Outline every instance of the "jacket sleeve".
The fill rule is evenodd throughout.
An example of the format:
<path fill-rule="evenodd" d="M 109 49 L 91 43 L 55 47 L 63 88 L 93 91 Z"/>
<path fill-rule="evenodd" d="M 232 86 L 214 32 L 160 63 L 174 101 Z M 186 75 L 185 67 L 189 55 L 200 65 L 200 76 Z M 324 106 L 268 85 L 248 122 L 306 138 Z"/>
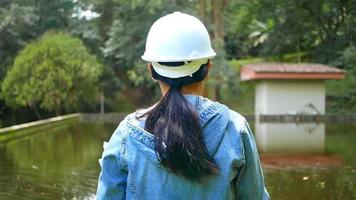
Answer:
<path fill-rule="evenodd" d="M 126 199 L 127 169 L 123 155 L 125 143 L 125 139 L 123 139 L 123 133 L 120 129 L 121 124 L 117 130 L 116 130 L 108 143 L 104 143 L 104 151 L 102 157 L 99 161 L 101 168 L 101 172 L 99 177 L 97 190 L 96 197 L 97 200 L 109 200 L 116 199 L 114 200 Z"/>
<path fill-rule="evenodd" d="M 268 193 L 265 187 L 264 182 L 263 174 L 258 153 L 253 134 L 246 120 L 245 125 L 241 133 L 242 141 L 244 149 L 245 163 L 240 169 L 239 174 L 235 183 L 236 199 L 241 200 L 251 200 L 249 199 L 258 200 L 269 200 L 270 198 Z"/>

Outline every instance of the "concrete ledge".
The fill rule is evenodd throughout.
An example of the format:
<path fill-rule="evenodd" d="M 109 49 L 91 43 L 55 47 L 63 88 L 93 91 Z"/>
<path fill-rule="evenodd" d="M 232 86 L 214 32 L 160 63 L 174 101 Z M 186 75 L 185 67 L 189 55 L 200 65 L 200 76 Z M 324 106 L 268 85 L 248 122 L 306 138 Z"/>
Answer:
<path fill-rule="evenodd" d="M 272 123 L 275 122 L 298 123 L 306 122 L 325 123 L 323 122 L 332 123 L 341 123 L 339 122 L 349 123 L 356 122 L 356 114 L 337 114 L 315 115 L 287 115 L 289 114 L 283 115 L 263 115 L 257 116 L 253 114 L 241 114 L 250 122 L 254 122 L 257 118 L 261 122 L 268 122 Z M 98 122 L 118 123 L 122 121 L 128 113 L 109 113 L 105 114 L 91 113 L 81 113 L 81 121 L 86 122 Z"/>
<path fill-rule="evenodd" d="M 303 122 L 322 122 L 325 120 L 325 116 L 323 115 L 259 115 L 258 117 L 260 122 L 290 122 L 294 123 Z"/>
<path fill-rule="evenodd" d="M 105 114 L 91 113 L 75 113 L 77 114 L 72 114 L 55 117 L 43 120 L 36 121 L 4 128 L 0 128 L 0 143 L 17 138 L 26 136 L 31 134 L 49 129 L 56 129 L 76 123 L 81 122 L 95 122 L 114 123 L 119 124 L 125 117 L 128 113 L 109 113 Z M 356 114 L 341 115 L 333 114 L 329 114 L 325 115 L 261 115 L 257 117 L 260 122 L 274 123 L 275 122 L 298 123 L 306 122 L 321 123 L 327 122 L 328 123 L 351 123 L 356 122 Z M 256 116 L 252 114 L 243 114 L 247 120 L 251 122 L 256 121 Z"/>
<path fill-rule="evenodd" d="M 346 114 L 342 115 L 334 114 L 328 114 L 324 116 L 324 122 L 333 123 L 352 123 L 356 122 L 356 114 Z"/>
<path fill-rule="evenodd" d="M 0 129 L 0 142 L 2 142 L 14 139 L 21 137 L 50 128 L 56 127 L 60 125 L 68 125 L 79 121 L 80 119 L 81 114 L 77 113 L 76 114 L 72 114 L 55 117 L 43 120 L 36 121 L 8 127 Z"/>
<path fill-rule="evenodd" d="M 345 123 L 349 123 L 356 122 L 356 114 L 339 115 L 335 114 L 328 114 L 324 115 L 264 115 L 254 116 L 258 118 L 259 122 L 271 122 L 269 123 L 278 122 L 297 123 L 306 122 L 323 123 L 327 122 L 328 123 L 338 123 L 342 122 Z"/>

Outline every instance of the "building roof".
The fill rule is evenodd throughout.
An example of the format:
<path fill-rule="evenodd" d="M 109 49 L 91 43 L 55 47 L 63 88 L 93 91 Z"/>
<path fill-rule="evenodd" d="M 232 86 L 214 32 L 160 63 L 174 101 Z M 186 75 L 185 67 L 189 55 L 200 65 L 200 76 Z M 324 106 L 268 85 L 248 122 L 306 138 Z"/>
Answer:
<path fill-rule="evenodd" d="M 286 63 L 259 63 L 257 64 L 250 64 L 244 65 L 241 69 L 240 77 L 242 81 L 254 80 L 271 79 L 312 79 L 316 80 L 339 79 L 343 79 L 345 76 L 345 72 L 337 68 L 319 64 L 303 63 L 294 64 Z"/>

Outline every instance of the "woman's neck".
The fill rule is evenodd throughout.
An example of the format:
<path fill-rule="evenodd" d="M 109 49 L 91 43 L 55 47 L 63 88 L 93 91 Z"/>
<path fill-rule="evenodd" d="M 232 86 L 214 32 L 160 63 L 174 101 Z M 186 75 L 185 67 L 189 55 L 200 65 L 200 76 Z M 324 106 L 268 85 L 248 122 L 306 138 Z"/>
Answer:
<path fill-rule="evenodd" d="M 181 90 L 182 94 L 186 94 L 195 95 L 203 96 L 204 86 L 204 81 L 201 81 L 201 82 L 190 84 L 186 86 L 184 86 Z M 166 84 L 160 81 L 159 82 L 159 83 L 161 90 L 163 96 L 167 93 L 170 87 Z"/>

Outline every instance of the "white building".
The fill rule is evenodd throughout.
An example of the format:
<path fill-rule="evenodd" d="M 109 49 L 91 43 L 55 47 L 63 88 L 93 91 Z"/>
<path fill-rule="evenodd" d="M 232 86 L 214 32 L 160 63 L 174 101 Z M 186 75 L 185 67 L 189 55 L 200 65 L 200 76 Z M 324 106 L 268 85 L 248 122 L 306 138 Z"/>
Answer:
<path fill-rule="evenodd" d="M 241 68 L 241 81 L 256 81 L 255 90 L 255 114 L 257 118 L 261 115 L 293 115 L 297 114 L 304 115 L 313 115 L 317 114 L 321 115 L 325 114 L 325 90 L 324 81 L 331 79 L 344 79 L 344 71 L 336 68 L 318 64 L 309 64 L 305 63 L 295 64 L 273 63 L 262 63 L 258 64 L 250 64 L 246 65 Z"/>
<path fill-rule="evenodd" d="M 261 121 L 259 117 L 264 116 L 268 117 L 279 115 L 290 115 L 294 116 L 301 115 L 325 115 L 325 90 L 324 81 L 331 79 L 344 79 L 344 71 L 339 69 L 322 65 L 314 64 L 293 64 L 271 63 L 263 63 L 261 64 L 252 64 L 246 65 L 241 68 L 241 81 L 255 81 L 255 113 L 256 117 L 255 128 L 255 134 L 256 142 L 260 151 L 265 152 L 291 153 L 304 152 L 322 153 L 324 151 L 325 139 L 325 125 L 322 123 L 270 123 Z"/>

